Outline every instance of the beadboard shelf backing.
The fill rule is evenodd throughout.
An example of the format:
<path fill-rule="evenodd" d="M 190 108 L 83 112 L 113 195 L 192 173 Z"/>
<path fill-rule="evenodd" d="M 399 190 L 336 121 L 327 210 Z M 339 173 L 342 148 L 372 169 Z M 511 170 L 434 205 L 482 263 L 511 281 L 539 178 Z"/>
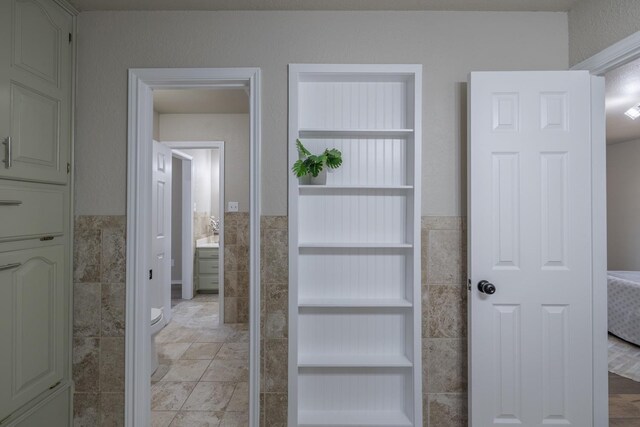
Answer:
<path fill-rule="evenodd" d="M 311 139 L 316 138 L 331 138 L 335 139 L 342 138 L 385 138 L 394 138 L 392 137 L 403 138 L 409 136 L 413 133 L 413 129 L 300 129 L 298 134 L 300 138 L 307 138 Z"/>
<path fill-rule="evenodd" d="M 293 64 L 289 68 L 289 169 L 298 158 L 295 142 L 299 138 L 313 154 L 335 147 L 342 152 L 343 166 L 327 173 L 326 185 L 310 185 L 290 174 L 289 191 L 290 308 L 289 313 L 289 425 L 312 426 L 422 426 L 420 254 L 421 65 L 349 65 Z"/>

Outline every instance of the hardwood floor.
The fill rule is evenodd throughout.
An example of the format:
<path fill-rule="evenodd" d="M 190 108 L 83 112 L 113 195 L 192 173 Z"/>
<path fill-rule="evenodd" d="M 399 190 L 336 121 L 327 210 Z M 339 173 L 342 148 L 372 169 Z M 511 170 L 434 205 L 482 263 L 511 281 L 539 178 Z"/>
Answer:
<path fill-rule="evenodd" d="M 613 373 L 609 372 L 609 411 L 610 427 L 640 427 L 640 382 L 636 382 Z"/>

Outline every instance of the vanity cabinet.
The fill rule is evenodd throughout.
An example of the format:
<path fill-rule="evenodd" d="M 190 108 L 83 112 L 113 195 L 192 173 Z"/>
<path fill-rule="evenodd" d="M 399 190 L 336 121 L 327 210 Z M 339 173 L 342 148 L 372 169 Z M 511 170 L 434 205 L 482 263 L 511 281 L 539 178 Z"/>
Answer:
<path fill-rule="evenodd" d="M 196 258 L 195 265 L 197 289 L 198 291 L 209 292 L 218 292 L 219 288 L 219 248 L 196 248 Z"/>
<path fill-rule="evenodd" d="M 72 241 L 72 141 L 74 34 L 76 11 L 63 0 L 0 0 L 0 286 L 0 401 L 0 427 L 68 427 L 71 423 L 71 373 Z"/>

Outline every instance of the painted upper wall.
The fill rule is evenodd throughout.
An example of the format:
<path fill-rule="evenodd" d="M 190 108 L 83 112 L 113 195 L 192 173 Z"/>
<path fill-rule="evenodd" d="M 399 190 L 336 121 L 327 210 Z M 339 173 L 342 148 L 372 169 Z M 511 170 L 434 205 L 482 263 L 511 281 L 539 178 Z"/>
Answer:
<path fill-rule="evenodd" d="M 180 151 L 193 158 L 192 164 L 193 182 L 192 186 L 193 208 L 194 213 L 208 216 L 212 215 L 212 198 L 219 195 L 217 191 L 214 193 L 212 189 L 212 178 L 211 149 L 181 149 Z M 167 139 L 170 141 L 174 141 L 174 139 Z"/>
<path fill-rule="evenodd" d="M 640 271 L 640 167 L 640 139 L 607 146 L 607 195 L 608 249 L 608 270 L 627 270 Z"/>
<path fill-rule="evenodd" d="M 250 123 L 248 114 L 160 114 L 160 137 L 162 141 L 224 141 L 225 151 L 225 197 L 224 208 L 230 200 L 239 202 L 239 212 L 249 212 L 250 175 L 249 166 L 250 152 L 249 148 L 250 134 Z M 211 185 L 220 185 L 217 181 Z"/>
<path fill-rule="evenodd" d="M 76 214 L 125 214 L 126 203 L 127 69 L 137 67 L 260 67 L 262 71 L 262 215 L 283 215 L 287 212 L 287 63 L 423 63 L 423 215 L 458 215 L 466 212 L 466 75 L 473 70 L 513 70 L 566 69 L 568 64 L 568 33 L 566 13 L 540 12 L 237 12 L 88 12 L 79 14 L 76 158 Z"/>
<path fill-rule="evenodd" d="M 613 44 L 640 30 L 640 1 L 636 0 L 580 0 L 574 4 L 569 13 L 569 31 L 570 65 L 574 65 L 590 57 Z"/>

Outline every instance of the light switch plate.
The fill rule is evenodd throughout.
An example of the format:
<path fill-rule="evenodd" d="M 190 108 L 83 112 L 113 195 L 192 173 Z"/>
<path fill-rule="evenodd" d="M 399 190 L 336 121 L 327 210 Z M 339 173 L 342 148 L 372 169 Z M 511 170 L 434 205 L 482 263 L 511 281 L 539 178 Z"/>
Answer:
<path fill-rule="evenodd" d="M 238 212 L 239 206 L 238 207 L 238 202 L 228 202 L 228 212 Z"/>

